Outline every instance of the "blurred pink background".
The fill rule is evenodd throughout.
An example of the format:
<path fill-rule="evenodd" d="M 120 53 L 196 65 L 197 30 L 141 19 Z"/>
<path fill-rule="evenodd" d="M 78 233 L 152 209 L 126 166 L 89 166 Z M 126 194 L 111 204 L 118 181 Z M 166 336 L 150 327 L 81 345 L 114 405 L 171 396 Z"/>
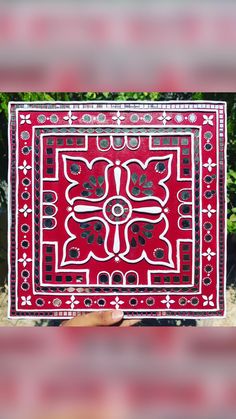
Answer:
<path fill-rule="evenodd" d="M 126 91 L 232 91 L 236 89 L 236 60 L 235 51 L 236 29 L 235 21 L 236 5 L 234 1 L 214 1 L 194 2 L 185 0 L 145 1 L 130 0 L 115 2 L 101 0 L 71 1 L 49 1 L 32 2 L 23 0 L 1 2 L 0 27 L 0 89 L 6 91 Z"/>
<path fill-rule="evenodd" d="M 235 332 L 231 329 L 169 328 L 134 328 L 128 329 L 110 328 L 84 329 L 44 328 L 24 329 L 16 328 L 12 334 L 13 329 L 2 329 L 0 339 L 0 395 L 1 417 L 5 419 L 59 419 L 89 418 L 98 419 L 124 419 L 143 418 L 147 419 L 198 418 L 204 419 L 235 418 L 236 394 L 235 354 L 236 342 Z"/>

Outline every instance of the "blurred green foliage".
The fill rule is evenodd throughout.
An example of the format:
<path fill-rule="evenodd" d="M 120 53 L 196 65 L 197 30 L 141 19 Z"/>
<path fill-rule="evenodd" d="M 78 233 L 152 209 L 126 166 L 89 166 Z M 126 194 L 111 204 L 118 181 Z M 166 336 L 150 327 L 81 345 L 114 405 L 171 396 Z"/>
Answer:
<path fill-rule="evenodd" d="M 228 171 L 227 178 L 227 195 L 228 215 L 227 224 L 228 232 L 236 233 L 236 170 L 234 170 L 230 168 Z"/>
<path fill-rule="evenodd" d="M 118 100 L 122 101 L 129 100 L 151 100 L 155 101 L 162 100 L 223 100 L 227 102 L 228 114 L 228 174 L 227 178 L 228 190 L 228 232 L 236 232 L 236 93 L 203 93 L 199 92 L 193 93 L 174 93 L 142 92 L 110 92 L 62 93 L 58 92 L 52 93 L 29 92 L 23 93 L 0 93 L 0 205 L 6 206 L 6 200 L 5 191 L 2 182 L 7 180 L 7 157 L 8 153 L 7 146 L 8 102 L 11 101 L 51 101 L 56 100 L 60 101 L 87 100 Z"/>

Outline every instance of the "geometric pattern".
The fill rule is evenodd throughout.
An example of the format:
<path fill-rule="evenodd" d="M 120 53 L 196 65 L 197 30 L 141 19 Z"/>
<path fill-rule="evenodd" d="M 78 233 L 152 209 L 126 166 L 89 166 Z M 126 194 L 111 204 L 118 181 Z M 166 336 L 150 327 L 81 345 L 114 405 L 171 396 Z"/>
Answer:
<path fill-rule="evenodd" d="M 9 317 L 70 318 L 81 312 L 101 310 L 122 309 L 126 318 L 164 317 L 168 318 L 221 317 L 225 315 L 226 165 L 226 106 L 224 102 L 174 102 L 10 102 L 9 110 Z"/>

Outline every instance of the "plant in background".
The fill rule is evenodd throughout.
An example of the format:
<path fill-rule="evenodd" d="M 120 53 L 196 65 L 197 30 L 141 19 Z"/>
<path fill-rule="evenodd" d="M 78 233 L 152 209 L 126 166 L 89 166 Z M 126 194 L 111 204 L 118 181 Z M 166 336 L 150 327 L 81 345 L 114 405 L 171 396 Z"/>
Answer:
<path fill-rule="evenodd" d="M 229 169 L 227 176 L 227 199 L 228 211 L 227 228 L 229 233 L 236 233 L 236 171 L 232 169 Z"/>

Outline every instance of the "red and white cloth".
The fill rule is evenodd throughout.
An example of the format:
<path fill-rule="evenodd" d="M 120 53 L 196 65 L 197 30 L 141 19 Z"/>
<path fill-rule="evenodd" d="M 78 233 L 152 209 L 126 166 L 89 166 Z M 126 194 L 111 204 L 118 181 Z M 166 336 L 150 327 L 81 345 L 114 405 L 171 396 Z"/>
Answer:
<path fill-rule="evenodd" d="M 222 102 L 174 102 L 41 102 L 11 102 L 9 114 L 9 243 L 9 293 L 9 317 L 66 318 L 76 316 L 78 312 L 117 309 L 123 309 L 126 318 L 164 317 L 168 318 L 219 317 L 224 315 L 225 273 L 225 208 L 226 104 Z"/>

